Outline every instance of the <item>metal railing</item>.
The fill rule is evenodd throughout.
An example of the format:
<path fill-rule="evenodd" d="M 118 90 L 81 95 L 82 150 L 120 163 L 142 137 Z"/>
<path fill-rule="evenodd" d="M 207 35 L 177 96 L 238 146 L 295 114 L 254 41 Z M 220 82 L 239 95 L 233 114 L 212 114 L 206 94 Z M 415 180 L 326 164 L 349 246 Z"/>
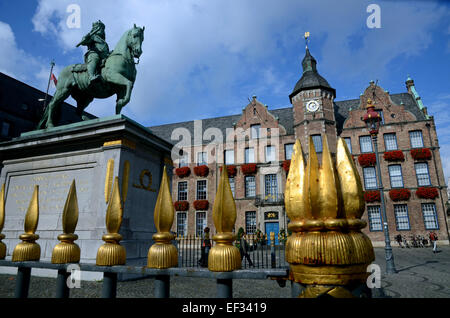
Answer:
<path fill-rule="evenodd" d="M 274 241 L 270 241 L 266 235 L 262 235 L 259 239 L 256 235 L 247 235 L 246 241 L 247 243 L 247 251 L 248 257 L 244 257 L 243 249 L 241 249 L 240 240 L 235 241 L 235 246 L 240 249 L 242 262 L 242 268 L 259 268 L 263 269 L 276 268 L 285 268 L 289 266 L 285 259 L 285 240 L 279 234 L 278 239 L 278 244 Z M 202 267 L 202 263 L 201 261 L 203 252 L 202 249 L 203 238 L 193 235 L 190 235 L 182 237 L 176 237 L 176 244 L 178 251 L 178 267 Z M 212 240 L 211 240 L 212 246 L 216 243 Z"/>
<path fill-rule="evenodd" d="M 284 287 L 289 276 L 289 268 L 246 270 L 237 270 L 230 272 L 214 272 L 201 268 L 193 270 L 190 268 L 183 268 L 155 269 L 144 266 L 128 266 L 124 265 L 114 266 L 99 266 L 92 264 L 77 263 L 77 267 L 81 271 L 98 272 L 103 272 L 103 278 L 101 298 L 115 298 L 117 287 L 117 274 L 134 274 L 143 275 L 155 279 L 154 290 L 155 298 L 166 298 L 170 297 L 170 276 L 186 277 L 207 278 L 215 279 L 217 284 L 216 293 L 216 298 L 232 298 L 232 283 L 234 279 L 270 279 L 277 280 L 280 287 Z M 64 264 L 53 264 L 49 262 L 37 261 L 15 262 L 4 260 L 0 260 L 0 266 L 13 267 L 18 267 L 16 282 L 15 293 L 15 298 L 27 298 L 30 284 L 31 274 L 31 268 L 49 269 L 57 271 L 56 286 L 56 298 L 70 298 L 70 291 L 67 282 L 72 273 L 71 268 L 74 263 Z M 292 284 L 292 295 L 299 295 L 295 288 L 298 288 L 297 284 Z"/>

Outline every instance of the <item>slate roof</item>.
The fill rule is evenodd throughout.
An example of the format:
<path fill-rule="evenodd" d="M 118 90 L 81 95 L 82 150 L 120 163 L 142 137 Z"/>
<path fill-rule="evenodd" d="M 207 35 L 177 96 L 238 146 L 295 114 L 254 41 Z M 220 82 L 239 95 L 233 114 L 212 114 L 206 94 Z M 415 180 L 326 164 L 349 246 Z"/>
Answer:
<path fill-rule="evenodd" d="M 150 131 L 161 138 L 171 143 L 176 143 L 177 141 L 171 140 L 171 136 L 174 129 L 179 128 L 186 128 L 191 132 L 192 140 L 192 144 L 194 141 L 194 121 L 187 121 L 185 122 L 175 123 L 149 127 Z M 334 102 L 335 110 L 335 115 L 338 135 L 342 132 L 343 125 L 349 114 L 350 109 L 355 109 L 359 107 L 360 99 L 347 100 Z M 233 123 L 237 123 L 243 114 L 235 115 L 203 119 L 202 122 L 203 133 L 208 127 L 214 127 L 219 128 L 222 132 L 223 136 L 226 136 L 226 128 L 233 128 Z M 409 93 L 400 93 L 398 94 L 391 94 L 390 96 L 393 102 L 399 105 L 403 102 L 405 109 L 415 115 L 418 120 L 424 120 L 426 119 L 423 113 L 421 112 L 413 98 Z M 279 118 L 279 123 L 286 128 L 287 135 L 294 135 L 293 108 L 291 107 L 284 108 L 269 110 L 272 115 Z"/>

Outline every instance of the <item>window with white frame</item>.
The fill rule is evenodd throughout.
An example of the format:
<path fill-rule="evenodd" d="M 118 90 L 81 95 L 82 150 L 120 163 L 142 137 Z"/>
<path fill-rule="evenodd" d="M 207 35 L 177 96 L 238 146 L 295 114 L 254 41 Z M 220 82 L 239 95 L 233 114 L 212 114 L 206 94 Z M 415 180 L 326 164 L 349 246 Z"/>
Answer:
<path fill-rule="evenodd" d="M 313 142 L 316 153 L 322 153 L 323 149 L 322 142 L 322 136 L 320 135 L 311 135 Z"/>
<path fill-rule="evenodd" d="M 351 138 L 349 137 L 345 137 L 344 140 L 346 142 L 349 152 L 352 153 L 352 151 Z"/>
<path fill-rule="evenodd" d="M 256 187 L 255 180 L 255 176 L 245 176 L 245 197 L 249 198 L 250 197 L 255 197 L 256 193 Z"/>
<path fill-rule="evenodd" d="M 207 180 L 198 180 L 197 183 L 197 200 L 206 200 L 207 198 Z"/>
<path fill-rule="evenodd" d="M 376 189 L 377 187 L 377 179 L 375 167 L 364 167 L 363 170 L 364 185 L 366 190 L 372 189 Z"/>
<path fill-rule="evenodd" d="M 397 229 L 398 230 L 410 230 L 410 224 L 409 220 L 408 209 L 406 204 L 401 204 L 397 205 L 394 205 L 394 211 Z"/>
<path fill-rule="evenodd" d="M 402 174 L 401 165 L 390 165 L 389 167 L 388 165 L 389 177 L 390 175 L 391 188 L 402 188 L 403 186 L 403 181 Z"/>
<path fill-rule="evenodd" d="M 206 212 L 196 212 L 196 236 L 198 237 L 202 237 L 204 229 L 206 226 Z"/>
<path fill-rule="evenodd" d="M 207 152 L 198 152 L 197 155 L 197 164 L 198 166 L 203 165 L 207 165 Z"/>
<path fill-rule="evenodd" d="M 245 230 L 247 234 L 255 234 L 256 232 L 256 212 L 254 211 L 248 211 L 250 212 L 245 212 Z"/>
<path fill-rule="evenodd" d="M 265 149 L 266 162 L 272 162 L 276 160 L 275 151 L 275 146 L 266 146 Z"/>
<path fill-rule="evenodd" d="M 415 163 L 415 167 L 416 175 L 418 186 L 427 186 L 431 185 L 430 177 L 429 175 L 428 164 L 424 162 L 422 163 Z"/>
<path fill-rule="evenodd" d="M 182 151 L 182 154 L 179 159 L 179 167 L 184 167 L 189 165 L 189 161 L 188 159 L 189 153 L 186 151 Z"/>
<path fill-rule="evenodd" d="M 260 138 L 260 133 L 261 125 L 259 124 L 255 124 L 250 126 L 251 130 L 251 139 L 256 139 Z"/>
<path fill-rule="evenodd" d="M 284 145 L 285 151 L 285 159 L 287 160 L 291 160 L 293 151 L 293 145 L 295 144 L 290 143 L 292 144 L 286 144 Z"/>
<path fill-rule="evenodd" d="M 229 182 L 231 190 L 233 197 L 235 197 L 235 178 L 233 177 L 229 177 Z"/>
<path fill-rule="evenodd" d="M 368 153 L 373 152 L 371 136 L 361 136 L 359 137 L 361 153 Z"/>
<path fill-rule="evenodd" d="M 386 151 L 390 151 L 397 150 L 398 148 L 397 142 L 396 135 L 395 133 L 388 133 L 384 134 L 385 149 Z"/>
<path fill-rule="evenodd" d="M 249 163 L 253 163 L 255 162 L 254 153 L 254 148 L 245 148 L 245 157 L 244 159 L 246 164 Z"/>
<path fill-rule="evenodd" d="M 409 134 L 410 138 L 411 148 L 422 148 L 424 147 L 422 131 L 421 130 L 417 130 L 415 131 L 410 131 Z"/>
<path fill-rule="evenodd" d="M 178 201 L 187 201 L 188 189 L 188 185 L 187 181 L 183 181 L 178 183 Z"/>
<path fill-rule="evenodd" d="M 277 175 L 275 174 L 267 174 L 264 176 L 265 184 L 265 199 L 270 202 L 271 201 L 276 201 L 278 197 L 278 192 Z"/>
<path fill-rule="evenodd" d="M 424 221 L 425 229 L 430 230 L 435 230 L 439 229 L 437 215 L 436 211 L 436 207 L 434 203 L 426 203 L 422 204 L 422 210 Z"/>
<path fill-rule="evenodd" d="M 378 206 L 367 206 L 368 214 L 369 226 L 369 230 L 372 231 L 382 231 L 382 222 L 380 206 L 376 205 Z"/>
<path fill-rule="evenodd" d="M 187 234 L 187 213 L 185 212 L 178 212 L 177 215 L 177 236 L 186 236 Z"/>
<path fill-rule="evenodd" d="M 234 150 L 225 150 L 224 155 L 225 163 L 226 165 L 230 165 L 234 164 Z"/>

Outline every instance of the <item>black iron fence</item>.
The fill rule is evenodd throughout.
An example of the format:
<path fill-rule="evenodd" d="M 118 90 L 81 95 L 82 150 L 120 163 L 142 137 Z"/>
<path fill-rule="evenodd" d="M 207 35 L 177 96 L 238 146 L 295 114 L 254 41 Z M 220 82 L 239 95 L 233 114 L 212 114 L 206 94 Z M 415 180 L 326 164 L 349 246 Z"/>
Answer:
<path fill-rule="evenodd" d="M 289 278 L 289 268 L 248 270 L 237 270 L 229 272 L 212 272 L 205 268 L 194 269 L 188 268 L 180 268 L 158 269 L 148 268 L 144 266 L 131 266 L 127 265 L 111 266 L 98 266 L 94 264 L 89 264 L 77 263 L 76 266 L 79 271 L 99 272 L 103 272 L 103 278 L 101 298 L 116 298 L 117 278 L 118 274 L 135 274 L 142 275 L 153 278 L 155 282 L 154 287 L 154 294 L 156 298 L 166 298 L 170 297 L 170 276 L 186 277 L 209 278 L 216 280 L 216 298 L 232 298 L 232 287 L 234 279 L 269 279 L 276 280 L 281 287 L 285 287 L 286 282 Z M 53 264 L 49 262 L 37 261 L 14 262 L 7 260 L 0 260 L 0 267 L 17 267 L 17 271 L 15 295 L 16 298 L 27 298 L 30 284 L 32 268 L 43 268 L 57 271 L 56 285 L 55 298 L 70 298 L 70 288 L 67 282 L 73 273 L 73 263 L 65 264 Z M 291 282 L 291 296 L 295 297 L 300 294 L 299 284 Z"/>
<path fill-rule="evenodd" d="M 277 240 L 272 240 L 265 235 L 258 236 L 254 235 L 247 235 L 244 249 L 241 245 L 240 239 L 235 242 L 235 246 L 241 251 L 242 269 L 251 268 L 265 269 L 274 268 L 285 268 L 289 266 L 285 259 L 285 244 L 286 240 L 279 234 Z M 205 259 L 205 252 L 202 248 L 203 238 L 193 235 L 181 237 L 176 237 L 176 244 L 178 251 L 178 267 L 206 267 L 207 263 Z M 211 239 L 212 247 L 215 243 Z"/>

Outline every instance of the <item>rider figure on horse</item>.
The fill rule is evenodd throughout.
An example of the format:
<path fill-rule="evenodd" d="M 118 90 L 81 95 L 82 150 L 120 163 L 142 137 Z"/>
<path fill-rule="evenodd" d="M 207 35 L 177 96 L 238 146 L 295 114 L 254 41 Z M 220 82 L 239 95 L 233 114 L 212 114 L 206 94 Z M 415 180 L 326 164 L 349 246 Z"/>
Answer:
<path fill-rule="evenodd" d="M 100 78 L 100 68 L 101 62 L 107 58 L 110 53 L 108 45 L 105 40 L 105 26 L 100 20 L 93 23 L 91 31 L 86 35 L 85 35 L 81 41 L 77 46 L 78 47 L 81 45 L 88 47 L 88 50 L 84 57 L 85 57 L 85 61 L 89 78 L 89 82 L 90 84 Z"/>

